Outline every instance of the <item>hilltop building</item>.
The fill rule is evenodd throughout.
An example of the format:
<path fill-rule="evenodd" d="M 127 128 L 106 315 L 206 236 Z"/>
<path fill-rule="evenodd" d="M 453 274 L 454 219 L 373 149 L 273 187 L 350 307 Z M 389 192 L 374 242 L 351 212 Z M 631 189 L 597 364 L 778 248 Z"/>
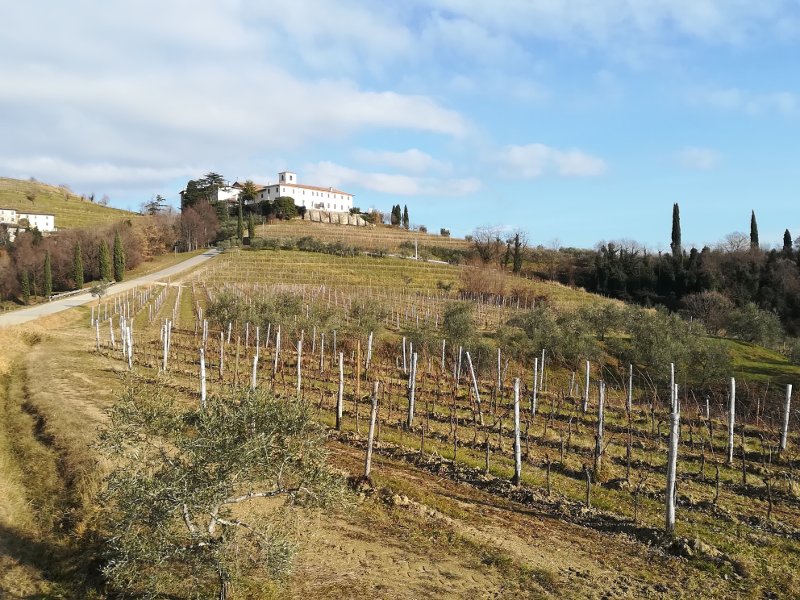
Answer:
<path fill-rule="evenodd" d="M 56 231 L 54 215 L 45 213 L 19 212 L 15 209 L 5 208 L 0 208 L 0 226 L 4 227 L 8 230 L 10 239 L 13 241 L 18 229 L 35 228 L 44 234 L 50 233 Z"/>
<path fill-rule="evenodd" d="M 326 187 L 303 184 L 298 182 L 296 173 L 288 171 L 279 172 L 277 184 L 257 185 L 258 201 L 265 200 L 273 201 L 279 197 L 292 197 L 296 206 L 314 210 L 320 210 L 328 212 L 349 212 L 353 205 L 354 195 L 332 187 Z M 243 187 L 243 183 L 235 182 L 232 187 L 240 189 Z"/>
<path fill-rule="evenodd" d="M 354 195 L 336 188 L 302 184 L 298 182 L 296 173 L 288 171 L 278 173 L 277 183 L 256 184 L 256 202 L 265 201 L 273 201 L 279 197 L 291 197 L 297 207 L 303 207 L 309 210 L 318 210 L 327 212 L 348 213 L 353 206 Z M 244 182 L 236 182 L 232 184 L 226 184 L 217 188 L 215 201 L 220 202 L 226 202 L 230 205 L 235 205 L 239 200 L 239 195 L 244 187 Z M 186 191 L 184 189 L 181 193 L 182 199 Z"/>

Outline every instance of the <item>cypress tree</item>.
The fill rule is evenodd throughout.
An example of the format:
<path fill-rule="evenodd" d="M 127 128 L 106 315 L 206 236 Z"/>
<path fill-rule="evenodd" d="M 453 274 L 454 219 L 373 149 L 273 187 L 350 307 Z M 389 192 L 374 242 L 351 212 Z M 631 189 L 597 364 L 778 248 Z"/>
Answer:
<path fill-rule="evenodd" d="M 22 301 L 25 305 L 29 304 L 30 298 L 30 291 L 29 278 L 27 270 L 24 270 L 21 275 L 21 291 Z"/>
<path fill-rule="evenodd" d="M 252 212 L 248 216 L 248 236 L 251 241 L 255 238 L 255 225 L 254 216 Z"/>
<path fill-rule="evenodd" d="M 784 233 L 783 240 L 783 253 L 786 258 L 791 258 L 793 253 L 793 244 L 792 240 L 791 235 L 787 228 Z"/>
<path fill-rule="evenodd" d="M 759 246 L 759 236 L 755 213 L 751 210 L 750 235 L 750 244 L 752 249 L 757 249 Z"/>
<path fill-rule="evenodd" d="M 237 222 L 237 238 L 241 244 L 241 242 L 244 236 L 244 228 L 242 207 L 242 203 L 240 201 L 238 205 Z"/>
<path fill-rule="evenodd" d="M 44 287 L 44 296 L 49 298 L 52 294 L 52 273 L 51 260 L 50 256 L 49 251 L 46 251 L 44 262 L 43 276 L 44 282 L 43 281 Z"/>
<path fill-rule="evenodd" d="M 120 282 L 124 280 L 124 278 L 126 267 L 126 258 L 124 248 L 118 231 L 115 235 L 113 247 L 113 262 L 114 280 Z"/>
<path fill-rule="evenodd" d="M 681 255 L 682 251 L 680 217 L 679 206 L 677 202 L 673 206 L 672 220 L 671 249 L 673 256 L 677 257 Z"/>
<path fill-rule="evenodd" d="M 404 205 L 403 209 L 402 218 L 402 226 L 407 230 L 408 230 L 410 226 L 409 217 L 407 206 L 408 205 Z"/>
<path fill-rule="evenodd" d="M 390 221 L 392 226 L 399 226 L 401 222 L 401 213 L 399 205 L 393 205 L 391 213 L 391 217 Z"/>
<path fill-rule="evenodd" d="M 76 289 L 82 289 L 84 284 L 84 273 L 81 248 L 79 243 L 76 243 L 74 249 L 73 272 L 73 279 Z"/>
<path fill-rule="evenodd" d="M 109 249 L 106 240 L 101 240 L 98 254 L 99 266 L 99 272 L 101 280 L 110 281 L 112 277 L 111 263 Z"/>
<path fill-rule="evenodd" d="M 516 233 L 514 238 L 513 245 L 513 271 L 516 275 L 521 272 L 522 264 L 522 244 L 519 233 Z"/>

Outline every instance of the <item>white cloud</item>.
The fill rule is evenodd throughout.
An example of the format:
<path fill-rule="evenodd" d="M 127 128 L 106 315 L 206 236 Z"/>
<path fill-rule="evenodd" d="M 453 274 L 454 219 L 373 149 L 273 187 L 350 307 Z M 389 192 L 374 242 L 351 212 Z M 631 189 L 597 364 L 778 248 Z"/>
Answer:
<path fill-rule="evenodd" d="M 695 103 L 709 106 L 716 109 L 742 112 L 753 116 L 765 114 L 778 114 L 789 116 L 800 114 L 800 94 L 788 91 L 759 92 L 733 87 L 727 88 L 708 89 L 696 91 L 690 94 L 690 100 Z"/>
<path fill-rule="evenodd" d="M 718 152 L 712 149 L 696 147 L 685 147 L 677 153 L 677 159 L 680 165 L 688 169 L 697 170 L 710 170 L 715 168 L 719 163 L 721 158 Z"/>
<path fill-rule="evenodd" d="M 683 36 L 713 43 L 741 43 L 755 36 L 770 36 L 775 32 L 786 31 L 785 18 L 797 13 L 796 4 L 790 0 L 762 0 L 756 3 L 749 0 L 605 0 L 549 0 L 545 2 L 532 2 L 528 0 L 509 0 L 500 7 L 482 0 L 431 0 L 428 4 L 483 24 L 492 30 L 533 37 L 607 46 L 640 40 L 663 40 L 671 36 Z"/>
<path fill-rule="evenodd" d="M 353 155 L 356 160 L 364 163 L 389 167 L 406 173 L 447 172 L 451 171 L 452 167 L 449 163 L 435 159 L 430 155 L 416 148 L 398 152 L 363 149 L 356 150 Z"/>
<path fill-rule="evenodd" d="M 477 192 L 481 186 L 481 182 L 475 178 L 448 178 L 444 179 L 429 177 L 412 176 L 403 174 L 392 174 L 360 171 L 331 162 L 326 161 L 306 166 L 304 170 L 307 174 L 309 180 L 323 182 L 322 184 L 343 188 L 357 186 L 373 192 L 390 195 L 417 196 L 462 196 Z"/>
<path fill-rule="evenodd" d="M 284 0 L 269 6 L 246 0 L 203 2 L 145 0 L 136 6 L 96 5 L 86 0 L 76 0 L 68 6 L 44 0 L 44 6 L 21 5 L 7 17 L 7 35 L 0 37 L 0 70 L 4 75 L 0 93 L 0 127 L 7 148 L 13 148 L 19 170 L 37 169 L 35 176 L 59 175 L 64 183 L 118 182 L 122 189 L 126 172 L 132 187 L 140 184 L 142 173 L 184 174 L 188 165 L 251 173 L 255 160 L 269 162 L 271 155 L 307 148 L 313 144 L 344 141 L 352 136 L 371 131 L 412 131 L 459 137 L 472 128 L 464 115 L 421 93 L 397 91 L 393 84 L 368 84 L 354 72 L 415 49 L 406 27 L 395 23 L 389 10 L 352 1 L 312 0 L 298 4 Z M 352 63 L 318 77 L 308 73 L 316 59 L 321 70 L 329 63 Z"/>
<path fill-rule="evenodd" d="M 499 166 L 501 172 L 504 176 L 531 179 L 553 174 L 565 177 L 579 177 L 596 176 L 604 174 L 608 168 L 606 162 L 600 158 L 575 149 L 561 150 L 539 143 L 524 145 L 508 145 L 501 149 L 493 159 Z"/>
<path fill-rule="evenodd" d="M 92 162 L 74 163 L 57 157 L 47 156 L 17 157 L 0 157 L 0 169 L 16 178 L 27 178 L 32 176 L 45 181 L 55 183 L 68 181 L 80 185 L 92 184 L 113 185 L 132 182 L 139 186 L 145 186 L 174 178 L 195 176 L 199 169 L 195 166 L 175 167 L 163 167 L 119 165 L 106 162 Z"/>

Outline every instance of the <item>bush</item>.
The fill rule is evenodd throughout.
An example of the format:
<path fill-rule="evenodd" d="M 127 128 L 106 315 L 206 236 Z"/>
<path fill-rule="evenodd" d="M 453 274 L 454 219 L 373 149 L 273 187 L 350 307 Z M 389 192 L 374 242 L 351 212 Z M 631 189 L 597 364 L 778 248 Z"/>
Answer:
<path fill-rule="evenodd" d="M 734 337 L 764 346 L 772 345 L 781 337 L 783 330 L 779 319 L 775 314 L 759 309 L 754 303 L 749 303 L 731 312 L 728 319 L 728 334 Z"/>
<path fill-rule="evenodd" d="M 229 586 L 283 575 L 289 571 L 294 550 L 288 509 L 296 505 L 329 505 L 345 498 L 344 481 L 328 469 L 324 430 L 310 414 L 309 404 L 294 398 L 277 398 L 262 390 L 232 389 L 223 396 L 209 396 L 205 407 L 187 407 L 162 391 L 167 387 L 131 384 L 111 410 L 110 426 L 101 435 L 101 445 L 114 469 L 107 478 L 101 513 L 107 562 L 104 569 L 113 596 L 130 594 L 136 597 L 227 597 Z"/>
<path fill-rule="evenodd" d="M 451 234 L 450 230 L 445 228 L 441 228 L 440 231 L 440 236 L 443 237 L 447 237 L 449 238 Z"/>

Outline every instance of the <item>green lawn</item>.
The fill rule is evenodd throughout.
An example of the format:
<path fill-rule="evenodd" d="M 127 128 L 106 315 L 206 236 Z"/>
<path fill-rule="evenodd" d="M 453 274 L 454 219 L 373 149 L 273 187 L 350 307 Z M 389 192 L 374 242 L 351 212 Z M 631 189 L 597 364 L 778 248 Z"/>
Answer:
<path fill-rule="evenodd" d="M 743 377 L 749 380 L 765 382 L 769 381 L 782 384 L 791 383 L 796 383 L 800 375 L 800 366 L 791 364 L 787 358 L 778 352 L 770 350 L 752 343 L 730 339 L 721 339 L 720 342 L 725 345 L 731 354 L 734 368 L 734 376 Z"/>

